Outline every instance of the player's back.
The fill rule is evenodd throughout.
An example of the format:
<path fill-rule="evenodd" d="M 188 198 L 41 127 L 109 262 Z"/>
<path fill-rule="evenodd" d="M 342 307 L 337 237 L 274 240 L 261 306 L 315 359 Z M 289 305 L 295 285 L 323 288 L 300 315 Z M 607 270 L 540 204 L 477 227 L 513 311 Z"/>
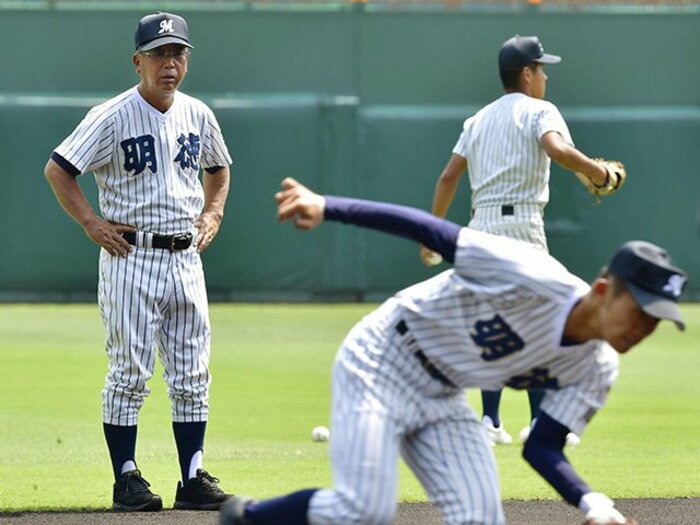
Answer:
<path fill-rule="evenodd" d="M 548 112 L 557 110 L 551 103 L 533 98 L 520 93 L 508 93 L 496 100 L 465 121 L 463 133 L 458 144 L 462 154 L 468 161 L 470 182 L 472 191 L 472 207 L 489 206 L 520 203 L 545 205 L 549 199 L 548 187 L 550 160 L 539 143 L 541 128 L 539 120 Z"/>

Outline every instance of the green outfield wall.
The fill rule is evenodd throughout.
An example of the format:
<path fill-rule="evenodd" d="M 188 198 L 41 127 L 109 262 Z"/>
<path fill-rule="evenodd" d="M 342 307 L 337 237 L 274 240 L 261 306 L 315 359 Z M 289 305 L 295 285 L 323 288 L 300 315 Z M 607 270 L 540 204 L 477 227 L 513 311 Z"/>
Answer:
<path fill-rule="evenodd" d="M 688 298 L 700 298 L 700 69 L 700 13 L 697 9 L 629 11 L 479 10 L 381 10 L 361 5 L 318 8 L 257 9 L 256 8 L 178 9 L 188 20 L 195 50 L 183 90 L 207 101 L 216 112 L 235 160 L 231 193 L 221 232 L 204 258 L 211 298 L 226 300 L 373 300 L 436 272 L 420 265 L 417 246 L 406 241 L 334 224 L 312 233 L 300 233 L 276 222 L 273 195 L 282 177 L 291 175 L 322 191 L 407 204 L 429 209 L 434 183 L 457 138 L 464 118 L 501 94 L 495 60 L 501 43 L 514 34 L 539 34 L 549 52 L 563 55 L 563 63 L 548 67 L 548 99 L 560 106 L 578 147 L 590 155 L 622 159 L 630 175 L 624 190 L 596 206 L 571 174 L 555 166 L 546 221 L 551 252 L 584 279 L 590 279 L 619 243 L 635 237 L 664 245 L 691 275 Z M 49 153 L 73 128 L 92 105 L 130 87 L 138 81 L 130 61 L 136 21 L 150 10 L 2 9 L 0 3 L 0 64 L 0 177 L 0 220 L 5 248 L 0 253 L 0 300 L 93 300 L 96 292 L 98 250 L 61 210 L 42 174 Z M 467 222 L 469 194 L 465 179 L 449 218 Z M 91 174 L 79 180 L 93 204 L 97 193 Z"/>

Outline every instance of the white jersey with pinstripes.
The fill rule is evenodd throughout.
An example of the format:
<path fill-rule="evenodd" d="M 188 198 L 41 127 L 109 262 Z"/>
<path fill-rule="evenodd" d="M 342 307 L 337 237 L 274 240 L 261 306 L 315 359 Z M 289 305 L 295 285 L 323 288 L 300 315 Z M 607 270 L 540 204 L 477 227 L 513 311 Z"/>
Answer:
<path fill-rule="evenodd" d="M 201 214 L 204 198 L 199 176 L 199 169 L 226 166 L 232 163 L 217 120 L 211 110 L 202 102 L 181 92 L 176 92 L 172 106 L 164 113 L 155 109 L 142 98 L 136 86 L 93 108 L 70 136 L 54 150 L 82 173 L 94 171 L 99 191 L 99 205 L 104 218 L 114 222 L 132 225 L 143 231 L 164 234 L 192 231 L 194 220 Z"/>
<path fill-rule="evenodd" d="M 558 132 L 568 144 L 574 145 L 566 123 L 554 104 L 519 93 L 507 93 L 464 121 L 463 130 L 452 152 L 468 160 L 473 208 L 506 204 L 534 204 L 544 208 L 549 199 L 549 181 L 551 160 L 540 145 L 541 138 L 548 132 Z"/>
<path fill-rule="evenodd" d="M 109 366 L 103 391 L 103 422 L 127 427 L 137 424 L 139 412 L 149 392 L 147 384 L 154 371 L 157 349 L 163 365 L 174 422 L 206 421 L 208 416 L 210 329 L 207 295 L 201 259 L 194 245 L 182 251 L 152 248 L 144 232 L 165 235 L 189 232 L 196 234 L 194 223 L 204 206 L 204 192 L 199 178 L 201 169 L 229 166 L 231 159 L 215 116 L 205 104 L 180 92 L 175 93 L 172 106 L 163 114 L 146 102 L 135 87 L 92 109 L 74 131 L 54 151 L 80 173 L 94 171 L 99 191 L 99 204 L 104 219 L 137 227 L 136 245 L 126 257 L 113 256 L 103 249 L 100 254 L 98 301 L 106 333 L 105 343 Z"/>
<path fill-rule="evenodd" d="M 452 152 L 468 160 L 472 199 L 472 216 L 468 226 L 475 229 L 527 242 L 543 250 L 548 251 L 544 225 L 544 209 L 549 199 L 550 159 L 540 144 L 541 139 L 547 132 L 558 132 L 569 144 L 573 145 L 568 128 L 557 108 L 549 102 L 533 98 L 521 93 L 510 93 L 503 96 L 485 107 L 464 122 L 463 130 Z M 504 204 L 512 208 L 509 216 L 502 212 Z"/>
<path fill-rule="evenodd" d="M 508 385 L 517 388 L 545 388 L 550 390 L 541 409 L 576 433 L 581 434 L 593 413 L 601 408 L 618 371 L 618 354 L 603 340 L 592 340 L 582 344 L 562 345 L 562 336 L 566 320 L 575 303 L 590 290 L 589 285 L 570 273 L 555 258 L 525 243 L 464 228 L 460 235 L 454 268 L 399 293 L 394 300 L 403 314 L 413 336 L 430 361 L 458 386 L 496 390 Z"/>
<path fill-rule="evenodd" d="M 476 413 L 468 405 L 461 389 L 475 387 L 495 389 L 508 385 L 517 388 L 547 388 L 541 410 L 580 435 L 595 412 L 604 405 L 610 387 L 618 375 L 617 353 L 601 339 L 568 346 L 562 343 L 563 328 L 574 304 L 591 289 L 541 249 L 516 240 L 464 228 L 460 232 L 454 268 L 396 294 L 352 329 L 338 352 L 333 371 L 331 459 L 333 465 L 334 489 L 317 491 L 310 502 L 309 523 L 315 525 L 391 522 L 395 509 L 397 457 L 401 454 L 442 514 L 444 524 L 504 524 L 495 460 Z"/>

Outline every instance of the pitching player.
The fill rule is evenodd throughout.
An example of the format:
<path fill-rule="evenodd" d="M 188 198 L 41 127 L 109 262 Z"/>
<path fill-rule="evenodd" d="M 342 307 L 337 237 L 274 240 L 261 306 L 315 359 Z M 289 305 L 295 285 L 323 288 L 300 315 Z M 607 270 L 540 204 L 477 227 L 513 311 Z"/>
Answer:
<path fill-rule="evenodd" d="M 545 65 L 560 63 L 561 57 L 545 53 L 537 36 L 516 36 L 506 41 L 500 49 L 498 63 L 504 94 L 465 121 L 462 132 L 436 184 L 432 213 L 444 218 L 454 198 L 461 177 L 468 166 L 471 195 L 472 216 L 469 224 L 471 228 L 524 241 L 544 251 L 548 250 L 544 227 L 544 209 L 549 199 L 550 159 L 573 171 L 593 188 L 606 186 L 609 178 L 604 164 L 594 161 L 575 148 L 567 125 L 555 105 L 544 100 L 548 78 L 544 71 Z M 493 444 L 507 444 L 513 441 L 501 423 L 499 411 L 501 391 L 486 391 L 482 392 L 483 424 Z M 543 393 L 530 389 L 529 396 L 532 420 L 536 416 Z M 429 266 L 441 260 L 435 253 L 421 246 L 421 259 Z M 578 438 L 572 435 L 568 440 L 573 445 Z M 520 436 L 527 437 L 529 425 Z"/>
<path fill-rule="evenodd" d="M 215 478 L 202 468 L 205 429 L 208 416 L 210 333 L 207 296 L 200 256 L 218 232 L 229 187 L 231 159 L 216 118 L 205 104 L 177 90 L 187 72 L 191 46 L 186 21 L 180 16 L 161 12 L 143 17 L 138 23 L 132 60 L 140 80 L 138 85 L 92 109 L 74 131 L 54 150 L 44 172 L 64 210 L 83 228 L 87 236 L 100 247 L 98 303 L 107 334 L 106 345 L 109 367 L 103 391 L 103 427 L 114 471 L 113 508 L 124 511 L 152 511 L 162 509 L 162 498 L 150 490 L 135 462 L 138 413 L 149 393 L 147 382 L 153 374 L 157 346 L 172 406 L 172 419 L 182 478 L 176 489 L 175 507 L 185 509 L 216 509 L 227 497 Z M 76 181 L 80 173 L 95 171 L 101 216 L 95 214 Z"/>
<path fill-rule="evenodd" d="M 334 488 L 306 490 L 258 503 L 235 498 L 222 506 L 221 525 L 379 525 L 392 523 L 396 505 L 397 458 L 401 454 L 441 513 L 445 525 L 501 525 L 504 521 L 494 458 L 479 421 L 464 397 L 462 388 L 547 388 L 540 415 L 523 450 L 524 457 L 568 502 L 584 511 L 590 524 L 634 523 L 625 519 L 607 496 L 593 491 L 574 470 L 562 451 L 568 431 L 582 433 L 595 413 L 602 408 L 619 371 L 618 353 L 624 353 L 652 333 L 661 318 L 674 321 L 682 330 L 683 322 L 676 304 L 687 278 L 660 247 L 639 240 L 622 245 L 591 287 L 573 275 L 547 253 L 528 244 L 462 227 L 413 208 L 359 200 L 317 195 L 295 181 L 287 178 L 277 196 L 279 220 L 293 219 L 299 229 L 314 229 L 325 219 L 372 228 L 419 241 L 454 264 L 454 268 L 397 293 L 359 323 L 348 334 L 337 355 L 333 369 L 331 454 Z"/>

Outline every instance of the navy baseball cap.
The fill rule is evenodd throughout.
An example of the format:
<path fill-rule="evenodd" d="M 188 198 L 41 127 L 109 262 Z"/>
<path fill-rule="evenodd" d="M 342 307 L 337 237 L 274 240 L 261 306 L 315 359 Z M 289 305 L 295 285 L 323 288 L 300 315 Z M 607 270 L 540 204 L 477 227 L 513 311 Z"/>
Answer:
<path fill-rule="evenodd" d="M 534 62 L 546 64 L 555 64 L 561 62 L 561 57 L 556 55 L 546 54 L 538 36 L 521 36 L 517 35 L 507 40 L 503 45 L 499 53 L 499 68 L 505 70 L 514 70 Z"/>
<path fill-rule="evenodd" d="M 656 318 L 670 320 L 674 322 L 680 330 L 684 330 L 685 326 L 679 310 L 677 302 L 687 281 L 687 277 L 684 271 L 672 265 L 670 257 L 664 249 L 645 241 L 631 241 L 620 246 L 613 256 L 608 267 L 609 271 L 624 281 L 639 306 L 648 314 Z"/>
<path fill-rule="evenodd" d="M 180 44 L 188 47 L 193 48 L 189 41 L 187 22 L 183 18 L 174 14 L 162 12 L 158 12 L 143 17 L 139 22 L 135 34 L 135 45 L 137 50 L 142 51 L 147 51 L 166 44 Z"/>

